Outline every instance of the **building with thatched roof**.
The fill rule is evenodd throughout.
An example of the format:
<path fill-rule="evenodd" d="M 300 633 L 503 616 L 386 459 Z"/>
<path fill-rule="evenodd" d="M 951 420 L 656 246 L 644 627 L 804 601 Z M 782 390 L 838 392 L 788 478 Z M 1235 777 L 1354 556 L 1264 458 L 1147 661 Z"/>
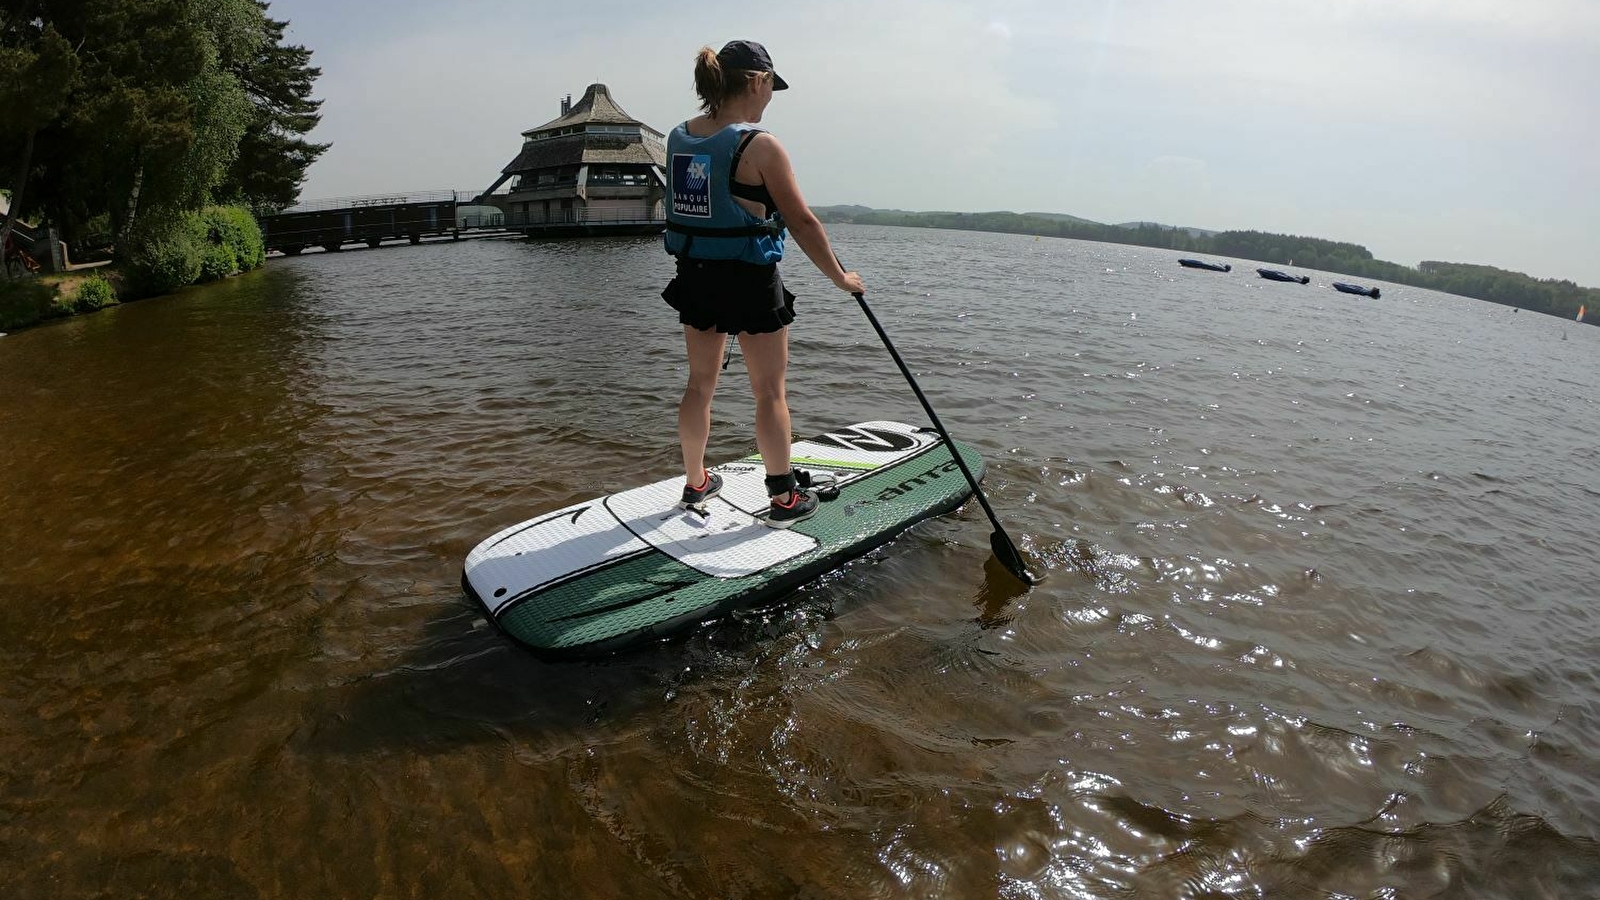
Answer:
<path fill-rule="evenodd" d="M 629 116 L 612 98 L 605 84 L 591 84 L 575 105 L 569 96 L 561 102 L 561 116 L 523 133 L 522 150 L 480 200 L 491 202 L 505 212 L 505 225 L 534 233 L 577 233 L 658 232 L 664 228 L 665 162 L 664 134 Z M 509 193 L 493 196 L 493 192 L 509 181 Z"/>

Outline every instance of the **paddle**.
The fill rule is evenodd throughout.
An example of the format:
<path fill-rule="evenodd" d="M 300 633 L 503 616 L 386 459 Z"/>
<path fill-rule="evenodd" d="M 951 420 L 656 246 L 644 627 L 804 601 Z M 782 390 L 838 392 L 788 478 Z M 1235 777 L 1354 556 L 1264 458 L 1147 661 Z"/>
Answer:
<path fill-rule="evenodd" d="M 995 556 L 1008 572 L 1027 585 L 1037 584 L 1042 579 L 1028 571 L 1020 553 L 1001 525 L 979 484 L 960 454 L 941 421 L 862 294 L 853 292 L 852 294 L 914 392 L 938 433 L 950 449 L 953 458 L 975 493 L 984 511 L 995 528 L 990 537 L 991 548 Z"/>

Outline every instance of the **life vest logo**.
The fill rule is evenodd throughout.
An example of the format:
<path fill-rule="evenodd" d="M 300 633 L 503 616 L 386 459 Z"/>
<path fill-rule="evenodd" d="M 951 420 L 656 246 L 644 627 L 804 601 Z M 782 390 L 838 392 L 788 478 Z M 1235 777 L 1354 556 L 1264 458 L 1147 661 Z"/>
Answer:
<path fill-rule="evenodd" d="M 676 215 L 703 218 L 711 218 L 709 189 L 710 185 L 711 159 L 710 154 L 673 154 L 671 178 L 673 194 L 672 212 Z"/>
<path fill-rule="evenodd" d="M 812 442 L 848 449 L 862 450 L 872 452 L 899 452 L 916 447 L 917 441 L 912 437 L 902 433 L 879 429 L 860 427 L 852 427 L 814 438 Z"/>

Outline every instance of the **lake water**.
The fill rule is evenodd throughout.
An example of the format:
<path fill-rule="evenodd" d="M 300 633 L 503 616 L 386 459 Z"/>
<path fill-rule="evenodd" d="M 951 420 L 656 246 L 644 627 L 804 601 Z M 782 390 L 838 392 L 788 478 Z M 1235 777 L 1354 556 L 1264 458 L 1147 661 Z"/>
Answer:
<path fill-rule="evenodd" d="M 479 241 L 282 259 L 249 276 L 0 338 L 0 883 L 7 898 L 102 897 L 1468 897 L 1594 897 L 1600 878 L 1600 633 L 1595 545 L 1600 514 L 1600 329 L 1394 284 L 1377 301 L 1332 292 L 1325 272 L 1305 286 L 1181 268 L 1170 251 L 1017 236 L 840 226 L 834 240 L 951 432 L 986 455 L 988 493 L 1009 533 L 1050 578 L 1021 594 L 988 557 L 989 524 L 976 505 L 930 522 L 788 599 L 657 648 L 591 663 L 542 664 L 497 635 L 459 589 L 461 561 L 483 536 L 538 513 L 676 473 L 675 408 L 685 373 L 679 327 L 658 294 L 671 270 L 657 240 Z M 795 254 L 791 405 L 803 435 L 870 418 L 925 419 L 863 315 Z M 751 452 L 753 408 L 737 355 L 718 394 L 711 460 Z"/>

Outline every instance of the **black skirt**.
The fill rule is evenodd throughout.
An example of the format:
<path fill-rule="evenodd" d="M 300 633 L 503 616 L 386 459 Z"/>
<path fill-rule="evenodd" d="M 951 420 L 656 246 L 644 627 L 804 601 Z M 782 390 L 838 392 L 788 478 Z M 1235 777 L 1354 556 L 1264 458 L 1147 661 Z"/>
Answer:
<path fill-rule="evenodd" d="M 776 264 L 759 265 L 736 260 L 704 260 L 678 257 L 677 274 L 660 296 L 679 313 L 680 323 L 702 331 L 711 329 L 728 334 L 749 333 L 756 334 L 776 332 L 794 321 L 794 296 L 784 286 Z"/>

